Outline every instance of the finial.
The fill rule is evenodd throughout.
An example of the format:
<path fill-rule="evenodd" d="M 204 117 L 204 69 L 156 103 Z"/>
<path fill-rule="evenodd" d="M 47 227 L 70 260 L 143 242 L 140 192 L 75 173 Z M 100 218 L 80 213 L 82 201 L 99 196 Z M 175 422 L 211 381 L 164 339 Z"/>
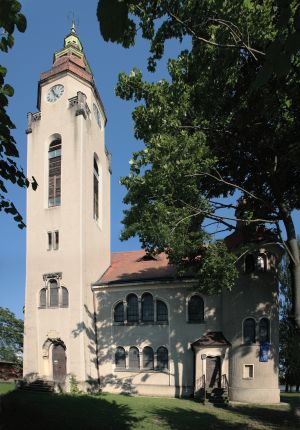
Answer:
<path fill-rule="evenodd" d="M 77 34 L 76 33 L 76 28 L 75 23 L 73 18 L 72 22 L 71 33 Z"/>

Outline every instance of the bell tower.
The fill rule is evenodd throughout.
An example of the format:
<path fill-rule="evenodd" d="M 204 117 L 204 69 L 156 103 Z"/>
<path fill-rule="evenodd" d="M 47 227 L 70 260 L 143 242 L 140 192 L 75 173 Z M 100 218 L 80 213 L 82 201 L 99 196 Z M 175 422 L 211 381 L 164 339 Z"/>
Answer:
<path fill-rule="evenodd" d="M 24 361 L 24 377 L 29 379 L 42 378 L 67 385 L 68 376 L 74 376 L 84 390 L 88 382 L 97 380 L 93 320 L 93 307 L 91 286 L 110 265 L 110 155 L 106 149 L 104 136 L 106 121 L 105 111 L 74 23 L 70 32 L 64 39 L 64 48 L 54 54 L 52 69 L 42 74 L 38 86 L 38 112 L 28 114 L 28 130 L 27 174 L 36 178 L 38 185 L 37 191 L 27 189 L 27 234 Z"/>

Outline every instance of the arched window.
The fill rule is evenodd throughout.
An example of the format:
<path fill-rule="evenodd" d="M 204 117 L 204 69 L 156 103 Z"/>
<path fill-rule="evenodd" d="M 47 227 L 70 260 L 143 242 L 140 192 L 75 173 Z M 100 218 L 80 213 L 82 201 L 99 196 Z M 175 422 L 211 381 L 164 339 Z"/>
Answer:
<path fill-rule="evenodd" d="M 46 288 L 44 288 L 40 290 L 40 307 L 46 307 L 47 303 L 46 300 L 47 296 L 47 292 Z"/>
<path fill-rule="evenodd" d="M 99 218 L 99 171 L 97 161 L 95 157 L 94 158 L 93 181 L 93 216 L 95 220 L 98 220 Z"/>
<path fill-rule="evenodd" d="M 157 322 L 168 322 L 168 311 L 167 306 L 163 301 L 159 300 L 157 300 Z"/>
<path fill-rule="evenodd" d="M 59 290 L 58 285 L 56 280 L 51 279 L 49 282 L 50 288 L 50 307 L 57 307 L 59 304 Z"/>
<path fill-rule="evenodd" d="M 58 206 L 61 204 L 61 139 L 56 139 L 50 144 L 49 149 L 48 155 L 49 161 L 49 171 L 48 204 L 49 207 Z"/>
<path fill-rule="evenodd" d="M 255 270 L 255 260 L 253 254 L 247 254 L 245 258 L 245 272 L 248 273 L 253 273 Z"/>
<path fill-rule="evenodd" d="M 259 326 L 259 339 L 260 343 L 265 342 L 269 342 L 270 340 L 270 326 L 269 319 L 264 317 L 265 318 L 260 319 Z"/>
<path fill-rule="evenodd" d="M 243 333 L 244 343 L 249 344 L 255 343 L 256 339 L 256 323 L 254 319 L 252 318 L 248 318 L 244 320 L 243 327 Z"/>
<path fill-rule="evenodd" d="M 147 346 L 143 348 L 143 368 L 146 369 L 154 369 L 154 355 L 153 350 L 151 347 Z"/>
<path fill-rule="evenodd" d="M 127 321 L 130 322 L 138 322 L 139 320 L 138 300 L 137 296 L 134 294 L 130 294 L 127 298 Z"/>
<path fill-rule="evenodd" d="M 147 322 L 154 321 L 154 307 L 153 298 L 151 294 L 149 293 L 145 293 L 142 297 L 142 321 Z"/>
<path fill-rule="evenodd" d="M 64 307 L 68 307 L 69 303 L 69 294 L 67 288 L 63 287 L 61 289 L 61 305 Z"/>
<path fill-rule="evenodd" d="M 117 322 L 124 322 L 124 307 L 123 302 L 120 302 L 116 304 L 114 308 L 114 321 Z"/>
<path fill-rule="evenodd" d="M 134 347 L 130 347 L 129 354 L 129 368 L 134 369 L 138 369 L 140 368 L 139 359 L 139 352 L 138 348 Z"/>
<path fill-rule="evenodd" d="M 126 368 L 126 357 L 125 350 L 123 347 L 119 347 L 116 349 L 115 356 L 115 366 L 120 369 L 121 368 Z"/>
<path fill-rule="evenodd" d="M 157 367 L 159 370 L 168 369 L 168 349 L 162 346 L 157 349 Z"/>
<path fill-rule="evenodd" d="M 204 318 L 204 303 L 202 298 L 198 295 L 193 295 L 190 299 L 188 303 L 188 321 L 193 322 L 203 322 Z"/>

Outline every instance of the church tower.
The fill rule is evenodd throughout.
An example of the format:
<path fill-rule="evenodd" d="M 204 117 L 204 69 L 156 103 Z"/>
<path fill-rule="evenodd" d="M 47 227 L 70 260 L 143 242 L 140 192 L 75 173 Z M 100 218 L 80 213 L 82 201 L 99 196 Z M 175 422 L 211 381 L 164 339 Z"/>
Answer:
<path fill-rule="evenodd" d="M 24 377 L 30 379 L 42 378 L 65 385 L 73 375 L 82 388 L 86 388 L 89 382 L 97 381 L 97 373 L 93 301 L 91 286 L 110 265 L 110 155 L 105 146 L 104 133 L 106 121 L 106 115 L 81 43 L 73 23 L 71 31 L 65 38 L 63 49 L 55 53 L 51 71 L 42 73 L 38 86 L 38 113 L 28 113 L 28 156 L 27 175 L 35 177 L 38 183 L 37 191 L 27 188 L 27 249 L 25 314 Z"/>

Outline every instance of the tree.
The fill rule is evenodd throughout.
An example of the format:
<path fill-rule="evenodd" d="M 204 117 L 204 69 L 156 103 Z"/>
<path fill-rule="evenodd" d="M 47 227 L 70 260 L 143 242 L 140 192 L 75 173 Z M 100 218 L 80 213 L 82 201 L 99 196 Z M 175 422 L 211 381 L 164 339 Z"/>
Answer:
<path fill-rule="evenodd" d="M 7 189 L 4 182 L 8 181 L 21 187 L 28 187 L 30 184 L 23 171 L 17 164 L 15 160 L 19 155 L 16 142 L 11 132 L 15 127 L 7 113 L 8 97 L 13 96 L 14 92 L 13 88 L 8 83 L 4 83 L 7 70 L 4 66 L 0 65 L 0 210 L 12 215 L 21 229 L 25 227 L 23 219 L 12 201 L 7 196 Z M 19 32 L 24 32 L 26 28 L 26 17 L 20 12 L 21 8 L 20 2 L 13 0 L 1 0 L 0 15 L 0 28 L 2 31 L 2 36 L 0 42 L 0 50 L 6 53 L 14 46 L 14 39 L 13 35 L 16 26 Z M 37 189 L 37 183 L 33 177 L 31 183 L 33 189 Z"/>
<path fill-rule="evenodd" d="M 286 391 L 288 391 L 288 387 L 296 385 L 296 386 L 299 391 L 300 381 L 300 344 L 295 341 L 296 334 L 294 325 L 291 322 L 289 317 L 291 309 L 291 281 L 289 269 L 290 259 L 286 255 L 282 262 L 280 270 L 280 311 L 279 332 L 280 336 L 279 361 L 280 380 L 286 387 Z M 300 242 L 298 238 L 298 244 L 300 247 Z"/>
<path fill-rule="evenodd" d="M 300 260 L 292 211 L 300 208 L 299 178 L 300 168 L 299 130 L 300 112 L 300 69 L 299 52 L 300 4 L 293 0 L 238 1 L 154 0 L 111 2 L 101 0 L 98 9 L 100 28 L 105 39 L 121 43 L 126 47 L 133 45 L 139 28 L 143 38 L 150 40 L 149 71 L 155 70 L 157 60 L 163 56 L 165 42 L 172 37 L 180 41 L 185 37 L 191 37 L 191 49 L 181 52 L 177 59 L 169 59 L 168 64 L 169 79 L 154 83 L 144 82 L 140 71 L 135 69 L 128 75 L 120 74 L 116 92 L 121 98 L 141 103 L 133 112 L 136 137 L 144 141 L 146 147 L 133 155 L 130 175 L 122 180 L 128 191 L 124 201 L 132 206 L 125 212 L 123 238 L 138 235 L 144 247 L 150 250 L 165 250 L 172 261 L 197 267 L 196 272 L 201 278 L 207 266 L 212 269 L 216 260 L 221 263 L 215 273 L 215 281 L 234 261 L 227 256 L 223 266 L 224 247 L 217 242 L 210 246 L 206 225 L 208 220 L 230 231 L 236 229 L 235 220 L 255 230 L 263 225 L 271 228 L 277 241 L 282 243 L 290 257 L 292 300 L 291 313 L 300 327 Z M 271 62 L 275 51 L 283 53 L 285 68 Z M 118 14 L 114 15 L 115 25 L 103 25 L 113 8 L 118 8 Z M 239 194 L 244 207 L 233 204 L 229 197 Z M 224 213 L 225 209 L 238 210 L 238 218 Z M 223 282 L 231 285 L 236 273 L 231 268 L 231 276 Z M 284 224 L 287 241 L 283 241 L 279 222 Z M 198 259 L 199 251 L 205 258 Z"/>
<path fill-rule="evenodd" d="M 8 309 L 0 307 L 0 360 L 5 360 L 14 362 L 21 365 L 22 363 L 23 341 L 24 324 L 22 320 L 16 318 L 15 314 Z"/>

